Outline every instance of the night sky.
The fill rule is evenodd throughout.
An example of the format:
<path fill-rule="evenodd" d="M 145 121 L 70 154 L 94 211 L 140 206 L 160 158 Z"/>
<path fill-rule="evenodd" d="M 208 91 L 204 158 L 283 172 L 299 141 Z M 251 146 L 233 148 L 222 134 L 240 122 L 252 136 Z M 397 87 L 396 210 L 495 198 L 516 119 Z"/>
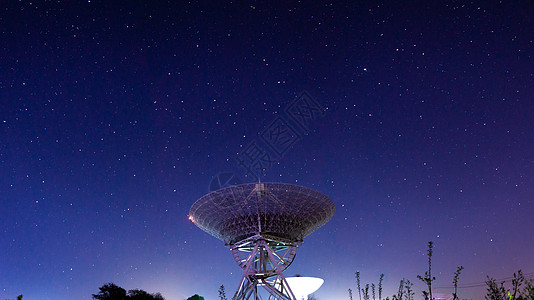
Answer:
<path fill-rule="evenodd" d="M 415 282 L 418 299 L 423 286 L 415 276 L 426 271 L 426 243 L 435 241 L 433 264 L 436 292 L 449 293 L 456 266 L 465 266 L 459 283 L 476 287 L 460 289 L 460 297 L 483 298 L 485 277 L 508 278 L 520 268 L 532 278 L 534 267 L 534 9 L 533 1 L 414 1 L 410 2 L 366 1 L 351 4 L 313 1 L 295 3 L 241 2 L 168 3 L 159 1 L 3 1 L 0 6 L 0 298 L 49 299 L 90 299 L 102 284 L 111 281 L 124 288 L 160 292 L 168 299 L 182 300 L 196 293 L 216 300 L 218 286 L 225 284 L 228 297 L 234 294 L 242 274 L 225 245 L 188 221 L 189 207 L 211 189 L 217 174 L 230 173 L 237 182 L 271 181 L 297 184 L 315 189 L 333 199 L 337 210 L 332 220 L 306 239 L 286 275 L 321 276 L 326 282 L 316 294 L 321 300 L 348 299 L 348 288 L 356 290 L 354 271 L 360 270 L 363 283 L 377 283 L 380 272 L 385 274 L 385 294 L 392 295 L 403 277 Z M 281 128 L 285 139 L 274 141 L 265 137 Z"/>

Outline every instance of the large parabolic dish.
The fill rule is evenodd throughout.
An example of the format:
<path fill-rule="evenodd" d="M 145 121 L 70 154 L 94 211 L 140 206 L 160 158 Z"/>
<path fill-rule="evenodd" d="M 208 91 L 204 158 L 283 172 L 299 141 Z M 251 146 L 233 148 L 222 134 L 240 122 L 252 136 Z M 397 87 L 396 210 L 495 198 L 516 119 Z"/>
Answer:
<path fill-rule="evenodd" d="M 334 203 L 326 196 L 314 190 L 301 186 L 279 183 L 252 183 L 238 185 L 225 188 L 207 194 L 194 203 L 190 210 L 190 217 L 197 226 L 208 233 L 230 245 L 258 234 L 275 237 L 294 242 L 299 242 L 323 225 L 332 217 L 335 211 Z"/>
<path fill-rule="evenodd" d="M 252 183 L 232 186 L 209 193 L 195 202 L 191 208 L 189 217 L 198 227 L 222 241 L 231 249 L 234 259 L 244 271 L 239 288 L 232 299 L 236 300 L 255 299 L 268 299 L 263 297 L 258 287 L 262 287 L 269 299 L 296 300 L 295 295 L 282 272 L 291 264 L 295 256 L 297 248 L 306 237 L 330 220 L 335 211 L 334 203 L 326 196 L 314 190 L 301 186 L 279 183 Z"/>

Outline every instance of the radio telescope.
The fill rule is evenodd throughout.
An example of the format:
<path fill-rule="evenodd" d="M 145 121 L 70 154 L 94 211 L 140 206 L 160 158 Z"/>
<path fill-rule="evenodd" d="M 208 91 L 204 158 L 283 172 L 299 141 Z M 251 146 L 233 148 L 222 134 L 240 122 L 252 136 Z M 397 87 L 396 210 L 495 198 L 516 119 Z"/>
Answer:
<path fill-rule="evenodd" d="M 255 299 L 263 299 L 261 295 L 268 295 L 268 299 L 285 300 L 297 300 L 283 273 L 292 262 L 304 238 L 326 223 L 333 216 L 335 209 L 334 203 L 326 196 L 314 190 L 301 186 L 279 183 L 250 183 L 227 187 L 212 192 L 197 200 L 190 209 L 189 219 L 202 230 L 221 240 L 229 247 L 236 262 L 244 271 L 239 287 L 233 298 L 234 300 Z"/>

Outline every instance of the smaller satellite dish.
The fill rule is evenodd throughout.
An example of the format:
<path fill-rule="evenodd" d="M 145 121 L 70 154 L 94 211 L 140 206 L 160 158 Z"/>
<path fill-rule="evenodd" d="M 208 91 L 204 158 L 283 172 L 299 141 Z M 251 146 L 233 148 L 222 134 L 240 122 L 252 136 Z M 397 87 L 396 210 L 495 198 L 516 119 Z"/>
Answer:
<path fill-rule="evenodd" d="M 302 300 L 302 299 L 306 300 L 308 296 L 316 291 L 321 287 L 324 282 L 324 280 L 320 278 L 310 277 L 302 277 L 287 277 L 286 279 L 297 300 Z"/>

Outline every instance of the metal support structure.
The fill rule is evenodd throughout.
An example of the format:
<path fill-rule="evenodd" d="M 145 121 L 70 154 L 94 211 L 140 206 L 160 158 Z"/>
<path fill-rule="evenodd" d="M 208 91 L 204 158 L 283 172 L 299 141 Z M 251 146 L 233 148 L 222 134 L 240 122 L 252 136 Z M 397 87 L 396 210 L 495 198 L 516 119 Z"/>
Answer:
<path fill-rule="evenodd" d="M 335 206 L 331 199 L 317 191 L 301 186 L 279 183 L 266 183 L 258 182 L 227 187 L 210 193 L 197 200 L 190 209 L 189 219 L 197 226 L 206 232 L 221 240 L 231 249 L 234 259 L 244 271 L 239 287 L 233 298 L 235 300 L 297 300 L 282 272 L 293 262 L 297 248 L 302 243 L 303 239 L 328 222 L 335 212 Z"/>
<path fill-rule="evenodd" d="M 231 246 L 234 258 L 238 264 L 244 271 L 242 278 L 237 291 L 232 300 L 258 300 L 263 299 L 262 295 L 266 297 L 270 300 L 296 300 L 296 299 L 282 272 L 292 263 L 296 253 L 297 244 L 270 237 L 266 237 L 257 235 L 250 238 L 246 239 Z"/>

